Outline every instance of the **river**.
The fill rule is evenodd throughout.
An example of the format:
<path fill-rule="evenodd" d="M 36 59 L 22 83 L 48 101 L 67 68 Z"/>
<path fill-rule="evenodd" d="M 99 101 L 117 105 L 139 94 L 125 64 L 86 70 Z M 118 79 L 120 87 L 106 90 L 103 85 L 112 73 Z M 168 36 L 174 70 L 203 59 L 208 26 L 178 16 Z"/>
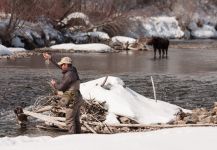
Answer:
<path fill-rule="evenodd" d="M 146 97 L 153 98 L 152 86 L 150 77 L 153 77 L 156 89 L 157 99 L 175 104 L 187 109 L 191 109 L 201 107 L 211 108 L 216 100 L 217 94 L 217 48 L 211 48 L 201 47 L 194 43 L 197 48 L 187 48 L 183 49 L 179 48 L 169 48 L 169 59 L 153 59 L 153 51 L 128 52 L 114 53 L 55 53 L 54 56 L 58 59 L 64 56 L 68 56 L 72 57 L 74 65 L 76 66 L 79 72 L 82 82 L 84 82 L 108 75 L 120 77 L 126 84 L 130 88 Z M 32 129 L 21 131 L 15 124 L 15 117 L 12 111 L 16 106 L 28 107 L 34 104 L 34 101 L 40 96 L 46 95 L 50 93 L 50 88 L 47 83 L 53 78 L 56 79 L 61 79 L 61 71 L 56 68 L 52 64 L 46 65 L 41 55 L 34 55 L 28 58 L 21 58 L 14 60 L 10 60 L 4 59 L 0 60 L 0 115 L 0 136 L 9 136 L 24 135 L 26 134 L 30 136 L 43 135 L 48 135 L 55 136 L 56 133 L 45 132 Z M 209 46 L 209 42 L 204 42 L 205 45 Z"/>

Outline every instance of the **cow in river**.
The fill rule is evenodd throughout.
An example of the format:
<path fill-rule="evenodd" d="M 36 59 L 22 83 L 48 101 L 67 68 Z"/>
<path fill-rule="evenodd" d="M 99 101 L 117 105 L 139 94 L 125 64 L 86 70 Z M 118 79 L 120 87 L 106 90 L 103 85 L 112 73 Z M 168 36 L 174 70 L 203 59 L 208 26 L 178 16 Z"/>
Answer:
<path fill-rule="evenodd" d="M 149 45 L 153 45 L 154 51 L 154 59 L 156 59 L 156 53 L 158 49 L 159 54 L 159 58 L 162 58 L 160 57 L 164 58 L 165 55 L 166 59 L 168 57 L 168 53 L 169 41 L 167 38 L 155 37 L 150 38 L 152 39 L 147 40 L 146 44 Z"/>

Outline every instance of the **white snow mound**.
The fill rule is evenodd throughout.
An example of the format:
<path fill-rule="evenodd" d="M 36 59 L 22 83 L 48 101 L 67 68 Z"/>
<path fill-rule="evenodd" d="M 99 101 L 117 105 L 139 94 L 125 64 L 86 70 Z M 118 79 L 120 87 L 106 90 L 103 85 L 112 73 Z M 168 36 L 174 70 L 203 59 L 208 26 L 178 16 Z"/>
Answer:
<path fill-rule="evenodd" d="M 84 44 L 80 44 L 66 43 L 68 44 L 64 44 L 54 45 L 49 48 L 53 49 L 57 49 L 72 50 L 79 51 L 94 52 L 108 52 L 112 51 L 112 48 L 109 46 L 104 44 L 96 43 Z"/>
<path fill-rule="evenodd" d="M 124 82 L 120 78 L 109 76 L 107 80 L 105 85 L 106 89 L 101 86 L 105 78 L 105 77 L 95 80 L 84 83 L 81 84 L 81 93 L 85 99 L 94 99 L 103 103 L 105 100 L 108 107 L 108 114 L 107 118 L 106 123 L 110 124 L 114 124 L 118 123 L 118 121 L 115 114 L 129 117 L 136 120 L 140 123 L 148 124 L 155 123 L 165 123 L 169 121 L 174 118 L 180 107 L 175 105 L 171 104 L 158 100 L 156 101 L 152 99 L 147 98 L 139 94 L 127 87 L 125 87 Z"/>

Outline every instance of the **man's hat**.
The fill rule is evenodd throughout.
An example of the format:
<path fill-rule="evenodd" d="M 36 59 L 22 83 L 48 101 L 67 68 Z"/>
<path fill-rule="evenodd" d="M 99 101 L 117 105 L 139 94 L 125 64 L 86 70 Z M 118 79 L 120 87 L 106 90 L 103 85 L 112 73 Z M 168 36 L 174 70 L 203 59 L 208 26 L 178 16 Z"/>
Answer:
<path fill-rule="evenodd" d="M 68 57 L 65 57 L 61 58 L 61 61 L 57 63 L 59 66 L 61 66 L 63 64 L 72 64 L 72 59 Z"/>

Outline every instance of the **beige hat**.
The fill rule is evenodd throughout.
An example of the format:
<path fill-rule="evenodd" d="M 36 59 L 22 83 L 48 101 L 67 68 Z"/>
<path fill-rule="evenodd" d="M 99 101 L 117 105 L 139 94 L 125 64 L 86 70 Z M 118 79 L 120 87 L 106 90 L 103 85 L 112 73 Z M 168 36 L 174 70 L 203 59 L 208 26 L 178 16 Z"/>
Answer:
<path fill-rule="evenodd" d="M 63 64 L 72 64 L 72 59 L 68 57 L 64 57 L 60 59 L 62 60 L 61 61 L 57 63 L 57 64 L 61 66 Z"/>

